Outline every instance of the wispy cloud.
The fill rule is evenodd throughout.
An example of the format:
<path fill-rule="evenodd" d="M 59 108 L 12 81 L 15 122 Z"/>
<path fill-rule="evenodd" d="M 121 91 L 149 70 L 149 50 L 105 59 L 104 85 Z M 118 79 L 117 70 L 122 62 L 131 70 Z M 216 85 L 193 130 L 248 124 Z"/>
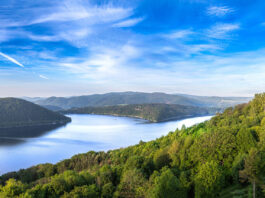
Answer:
<path fill-rule="evenodd" d="M 240 27 L 240 25 L 238 24 L 222 23 L 221 24 L 217 24 L 211 27 L 211 28 L 206 31 L 206 35 L 211 38 L 218 39 L 227 39 L 231 38 L 231 33 L 234 31 L 239 29 Z"/>
<path fill-rule="evenodd" d="M 74 22 L 78 22 L 82 21 L 90 24 L 95 23 L 109 22 L 116 21 L 129 17 L 133 12 L 133 8 L 126 8 L 114 5 L 110 3 L 106 3 L 101 5 L 93 5 L 88 1 L 82 1 L 78 0 L 74 1 L 70 0 L 63 0 L 59 3 L 55 3 L 48 6 L 39 7 L 29 2 L 27 6 L 31 8 L 29 12 L 29 9 L 17 8 L 16 13 L 14 13 L 13 18 L 3 14 L 0 22 L 2 28 L 7 27 L 20 27 L 39 24 L 46 23 L 55 23 Z M 20 17 L 22 13 L 25 16 Z M 16 6 L 13 7 L 16 8 Z"/>
<path fill-rule="evenodd" d="M 233 12 L 235 11 L 233 9 L 226 6 L 210 6 L 212 7 L 208 7 L 207 12 L 208 15 L 211 15 L 221 17 Z"/>
<path fill-rule="evenodd" d="M 57 33 L 52 34 L 54 35 L 40 35 L 29 33 L 27 33 L 27 37 L 32 40 L 34 41 L 43 42 L 54 42 L 65 41 L 77 47 L 83 46 L 87 46 L 85 42 L 82 42 L 82 40 L 87 38 L 91 33 L 91 31 L 88 27 L 86 28 L 76 28 L 70 29 L 70 28 L 64 31 L 60 30 L 56 31 Z"/>
<path fill-rule="evenodd" d="M 21 67 L 24 67 L 24 65 L 23 65 L 19 62 L 13 58 L 1 52 L 0 51 L 0 55 L 12 62 L 17 65 Z"/>
<path fill-rule="evenodd" d="M 164 34 L 163 36 L 170 39 L 181 39 L 186 38 L 191 35 L 195 33 L 194 32 L 190 30 L 179 30 L 172 32 L 168 34 Z"/>
<path fill-rule="evenodd" d="M 59 36 L 57 35 L 39 35 L 28 33 L 27 34 L 28 38 L 32 39 L 30 40 L 39 41 L 51 41 L 53 42 L 61 40 Z"/>
<path fill-rule="evenodd" d="M 49 78 L 43 75 L 39 75 L 39 77 L 43 79 L 48 80 Z"/>
<path fill-rule="evenodd" d="M 144 18 L 135 18 L 131 19 L 128 19 L 120 22 L 113 25 L 113 27 L 130 27 L 135 25 L 142 21 L 143 21 Z"/>
<path fill-rule="evenodd" d="M 109 22 L 122 19 L 131 15 L 132 11 L 130 8 L 115 7 L 110 4 L 99 7 L 100 6 L 93 6 L 87 3 L 80 3 L 80 1 L 66 1 L 63 6 L 59 7 L 53 12 L 46 14 L 44 13 L 36 19 L 31 22 L 31 24 L 45 23 L 50 22 L 67 22 L 72 21 L 85 20 L 89 23 Z"/>
<path fill-rule="evenodd" d="M 7 41 L 14 38 L 25 38 L 33 40 L 31 41 L 50 42 L 65 41 L 78 47 L 85 44 L 84 40 L 87 40 L 92 33 L 96 34 L 101 30 L 100 26 L 111 27 L 114 23 L 118 27 L 129 27 L 134 25 L 143 20 L 143 18 L 127 19 L 133 15 L 133 8 L 120 6 L 109 3 L 98 5 L 93 5 L 89 2 L 83 1 L 78 1 L 64 0 L 59 4 L 53 4 L 52 9 L 49 7 L 32 7 L 29 12 L 24 13 L 24 10 L 17 9 L 13 17 L 9 17 L 9 15 L 2 15 L 0 21 L 0 41 Z M 30 28 L 24 29 L 24 27 L 30 25 L 35 27 L 45 25 L 46 28 L 49 28 L 49 33 L 36 34 L 35 32 L 31 32 Z M 21 17 L 20 15 L 25 15 L 25 17 Z"/>
<path fill-rule="evenodd" d="M 195 44 L 191 45 L 185 45 L 186 50 L 184 50 L 190 54 L 197 54 L 203 52 L 211 52 L 222 49 L 222 47 L 218 45 L 214 44 Z"/>
<path fill-rule="evenodd" d="M 155 61 L 147 57 L 147 62 L 152 62 L 153 67 L 132 67 L 132 60 L 144 54 L 135 54 L 135 48 L 129 53 L 124 55 L 124 59 L 117 53 L 112 56 L 102 54 L 82 62 L 72 62 L 61 64 L 64 70 L 91 80 L 98 86 L 104 84 L 111 84 L 111 91 L 127 90 L 144 91 L 148 90 L 153 91 L 181 92 L 203 95 L 230 95 L 239 95 L 245 91 L 241 84 L 257 89 L 262 87 L 259 84 L 262 80 L 265 74 L 264 64 L 265 60 L 264 56 L 265 50 L 241 53 L 234 53 L 227 56 L 206 55 L 188 59 L 171 60 L 168 62 L 156 62 L 161 67 L 154 67 Z M 186 87 L 191 87 L 188 92 Z M 233 87 L 230 86 L 233 81 Z M 131 46 L 125 46 L 125 48 L 130 47 Z"/>
<path fill-rule="evenodd" d="M 84 58 L 76 58 L 65 60 L 58 65 L 63 68 L 63 70 L 73 74 L 78 74 L 82 78 L 92 79 L 95 81 L 101 81 L 106 78 L 110 78 L 110 76 L 117 76 L 121 75 L 121 71 L 131 66 L 135 59 L 139 58 L 142 54 L 140 49 L 136 47 L 131 44 L 125 44 L 125 45 L 114 48 L 116 49 L 105 47 L 98 47 L 90 57 Z"/>

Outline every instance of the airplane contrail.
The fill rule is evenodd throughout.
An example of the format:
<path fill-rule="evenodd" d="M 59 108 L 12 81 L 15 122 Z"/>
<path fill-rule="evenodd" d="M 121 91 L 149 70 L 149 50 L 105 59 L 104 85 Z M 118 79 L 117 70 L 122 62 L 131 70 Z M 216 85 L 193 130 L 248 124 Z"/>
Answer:
<path fill-rule="evenodd" d="M 24 65 L 19 62 L 13 58 L 1 52 L 0 51 L 0 55 L 4 57 L 15 64 L 19 66 L 24 68 Z"/>
<path fill-rule="evenodd" d="M 24 65 L 19 62 L 13 58 L 1 52 L 0 51 L 0 55 L 12 62 L 17 65 L 24 68 Z M 40 78 L 48 80 L 49 78 L 43 75 L 38 74 L 40 75 L 39 76 Z M 35 72 L 32 73 L 37 74 Z"/>

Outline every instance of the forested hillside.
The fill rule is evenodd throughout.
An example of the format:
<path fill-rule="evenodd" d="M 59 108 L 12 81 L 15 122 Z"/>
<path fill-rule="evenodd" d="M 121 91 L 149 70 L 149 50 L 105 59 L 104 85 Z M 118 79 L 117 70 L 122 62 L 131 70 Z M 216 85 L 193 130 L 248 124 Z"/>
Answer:
<path fill-rule="evenodd" d="M 47 105 L 45 105 L 41 106 L 49 110 L 57 112 L 60 111 L 64 110 L 63 109 L 57 106 Z"/>
<path fill-rule="evenodd" d="M 200 107 L 188 106 L 169 104 L 135 104 L 131 105 L 120 105 L 114 106 L 92 107 L 76 108 L 64 111 L 62 111 L 63 113 L 86 114 L 94 114 L 107 115 L 124 116 L 142 118 L 148 120 L 152 122 L 160 122 L 170 120 L 182 119 L 187 117 L 191 117 L 208 115 L 212 115 L 221 110 L 216 108 L 206 108 Z"/>
<path fill-rule="evenodd" d="M 39 99 L 31 99 L 35 103 L 44 106 L 46 105 L 55 106 L 65 109 L 69 109 L 75 107 L 83 107 L 92 106 L 96 107 L 103 106 L 109 106 L 125 104 L 149 104 L 153 103 L 174 104 L 190 106 L 209 107 L 216 107 L 221 108 L 233 106 L 237 104 L 248 102 L 252 98 L 244 97 L 217 97 L 197 96 L 176 94 L 154 93 L 130 92 L 116 92 L 118 93 L 97 94 L 84 96 L 64 97 L 54 97 Z"/>
<path fill-rule="evenodd" d="M 234 108 L 229 108 L 209 121 L 197 125 L 192 127 L 174 131 L 165 136 L 149 142 L 140 141 L 138 145 L 106 152 L 89 152 L 85 154 L 81 154 L 55 164 L 43 164 L 28 169 L 6 174 L 1 177 L 0 197 L 59 197 L 132 197 L 167 198 L 194 197 L 198 198 L 213 197 L 222 197 L 226 198 L 237 197 L 252 197 L 253 192 L 258 197 L 265 197 L 265 94 L 258 94 L 250 103 L 239 105 Z"/>
<path fill-rule="evenodd" d="M 45 124 L 61 123 L 65 123 L 70 121 L 70 118 L 67 117 L 58 113 L 53 112 L 46 109 L 30 102 L 21 99 L 11 98 L 1 98 L 0 101 L 0 128 L 22 127 L 23 126 L 33 126 Z"/>

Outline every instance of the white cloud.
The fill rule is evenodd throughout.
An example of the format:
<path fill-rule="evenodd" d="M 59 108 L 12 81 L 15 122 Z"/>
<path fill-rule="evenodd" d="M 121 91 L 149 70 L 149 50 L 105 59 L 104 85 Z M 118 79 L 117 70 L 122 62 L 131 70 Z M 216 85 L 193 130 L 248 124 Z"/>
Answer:
<path fill-rule="evenodd" d="M 55 41 L 59 41 L 60 39 L 61 38 L 57 35 L 58 36 L 50 35 L 35 35 L 30 33 L 29 32 L 27 36 L 31 39 L 37 41 L 50 41 L 54 42 Z"/>
<path fill-rule="evenodd" d="M 87 39 L 92 34 L 98 35 L 99 31 L 106 31 L 106 28 L 111 27 L 112 24 L 116 24 L 121 26 L 128 27 L 140 22 L 143 18 L 127 19 L 133 15 L 133 8 L 129 7 L 115 6 L 113 4 L 93 5 L 88 1 L 80 1 L 64 0 L 58 4 L 54 4 L 53 7 L 33 7 L 26 12 L 22 9 L 17 11 L 12 18 L 4 14 L 0 20 L 0 42 L 9 40 L 15 38 L 28 38 L 35 41 L 48 42 L 60 41 L 64 40 L 78 47 L 85 45 L 87 43 Z M 46 28 L 49 29 L 49 33 L 39 34 L 33 33 L 28 30 L 23 30 L 23 27 L 29 25 L 45 25 Z M 19 17 L 23 14 L 26 17 Z M 32 6 L 30 3 L 28 7 Z M 9 28 L 11 27 L 17 27 L 15 28 Z"/>
<path fill-rule="evenodd" d="M 82 78 L 86 78 L 85 81 L 93 83 L 97 87 L 101 86 L 105 87 L 105 92 L 112 91 L 124 91 L 128 90 L 141 91 L 158 91 L 175 93 L 179 92 L 203 95 L 241 95 L 245 93 L 244 87 L 253 88 L 253 94 L 257 89 L 261 89 L 265 84 L 261 83 L 265 75 L 265 55 L 265 50 L 242 53 L 235 53 L 225 56 L 203 55 L 205 54 L 188 59 L 184 58 L 176 59 L 170 59 L 166 62 L 153 60 L 153 58 L 148 56 L 147 52 L 137 48 L 132 45 L 126 45 L 116 49 L 105 49 L 100 53 L 94 54 L 86 60 L 81 61 L 75 60 L 70 60 L 60 64 L 63 70 L 76 75 Z M 193 46 L 195 52 L 203 50 L 215 50 L 216 46 L 200 45 L 198 46 Z M 146 62 L 140 62 L 135 68 L 134 62 L 137 58 L 145 56 Z M 145 67 L 140 67 L 139 65 L 145 65 Z M 147 65 L 144 63 L 149 63 L 150 67 Z"/>
<path fill-rule="evenodd" d="M 234 10 L 233 9 L 226 6 L 212 6 L 207 9 L 207 13 L 208 15 L 212 15 L 220 17 L 224 16 L 230 13 L 234 12 Z"/>
<path fill-rule="evenodd" d="M 85 59 L 70 59 L 60 63 L 59 64 L 61 67 L 67 69 L 68 72 L 72 73 L 77 74 L 83 78 L 88 78 L 92 79 L 96 81 L 101 80 L 108 77 L 112 75 L 117 76 L 115 75 L 120 75 L 120 71 L 127 67 L 131 65 L 131 61 L 140 56 L 141 56 L 141 50 L 130 44 L 126 44 L 114 49 L 102 47 L 95 48 L 93 54 L 89 57 Z"/>
<path fill-rule="evenodd" d="M 222 49 L 221 47 L 215 44 L 194 44 L 192 45 L 187 45 L 185 46 L 186 50 L 186 54 L 188 51 L 188 53 L 193 54 L 199 54 L 197 53 L 208 51 L 208 52 L 210 51 L 214 51 Z"/>
<path fill-rule="evenodd" d="M 39 75 L 39 77 L 43 79 L 48 80 L 49 78 L 43 75 Z"/>
<path fill-rule="evenodd" d="M 129 27 L 133 26 L 137 24 L 143 20 L 143 18 L 135 18 L 131 19 L 128 19 L 120 22 L 113 25 L 113 27 Z"/>
<path fill-rule="evenodd" d="M 169 53 L 171 53 L 170 58 L 172 58 L 173 54 L 174 54 L 180 58 L 188 58 L 194 55 L 201 55 L 205 52 L 211 53 L 209 52 L 217 52 L 215 51 L 220 50 L 224 49 L 220 46 L 216 44 L 178 44 L 178 45 L 174 47 L 172 46 L 167 46 L 157 49 L 156 52 L 157 53 L 165 57 L 168 57 L 167 60 L 169 60 L 168 54 Z"/>
<path fill-rule="evenodd" d="M 61 23 L 72 22 L 77 23 L 80 21 L 87 24 L 94 24 L 110 22 L 116 22 L 124 19 L 131 16 L 133 12 L 133 8 L 127 8 L 115 6 L 111 4 L 104 4 L 100 6 L 93 5 L 88 1 L 82 1 L 78 0 L 74 1 L 70 0 L 63 0 L 58 4 L 54 4 L 53 6 L 49 6 L 37 7 L 30 3 L 28 3 L 27 7 L 32 9 L 17 9 L 12 18 L 8 15 L 2 15 L 0 21 L 1 28 L 16 27 L 21 27 L 25 26 L 38 24 L 45 23 L 49 25 L 53 25 L 50 23 Z M 23 15 L 23 17 L 20 16 Z"/>
<path fill-rule="evenodd" d="M 95 6 L 88 3 L 90 2 L 80 1 L 69 1 L 65 0 L 59 7 L 53 9 L 53 11 L 47 13 L 43 12 L 36 18 L 30 24 L 46 23 L 51 22 L 71 22 L 83 20 L 81 21 L 85 23 L 94 24 L 104 22 L 110 22 L 123 19 L 131 15 L 132 13 L 132 8 L 115 7 L 110 4 L 106 4 L 102 6 Z"/>
<path fill-rule="evenodd" d="M 191 35 L 195 33 L 189 30 L 179 30 L 165 35 L 163 35 L 163 36 L 170 39 L 181 39 L 186 38 Z"/>
<path fill-rule="evenodd" d="M 213 26 L 209 29 L 206 32 L 206 36 L 211 37 L 209 38 L 220 39 L 227 39 L 231 38 L 231 33 L 234 31 L 239 29 L 240 27 L 240 25 L 238 24 L 234 24 L 225 23 L 221 24 L 217 24 Z"/>
<path fill-rule="evenodd" d="M 23 65 L 19 62 L 13 58 L 1 52 L 0 51 L 0 55 L 12 62 L 17 65 L 21 67 L 24 67 L 24 65 Z"/>

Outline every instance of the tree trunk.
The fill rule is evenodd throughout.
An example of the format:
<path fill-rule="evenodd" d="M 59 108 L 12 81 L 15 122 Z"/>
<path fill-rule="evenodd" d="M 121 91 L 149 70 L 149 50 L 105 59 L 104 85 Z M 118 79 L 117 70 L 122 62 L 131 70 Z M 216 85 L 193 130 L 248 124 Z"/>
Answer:
<path fill-rule="evenodd" d="M 256 183 L 255 185 L 255 179 L 253 182 L 253 198 L 256 198 L 255 192 L 256 186 L 255 188 Z"/>

